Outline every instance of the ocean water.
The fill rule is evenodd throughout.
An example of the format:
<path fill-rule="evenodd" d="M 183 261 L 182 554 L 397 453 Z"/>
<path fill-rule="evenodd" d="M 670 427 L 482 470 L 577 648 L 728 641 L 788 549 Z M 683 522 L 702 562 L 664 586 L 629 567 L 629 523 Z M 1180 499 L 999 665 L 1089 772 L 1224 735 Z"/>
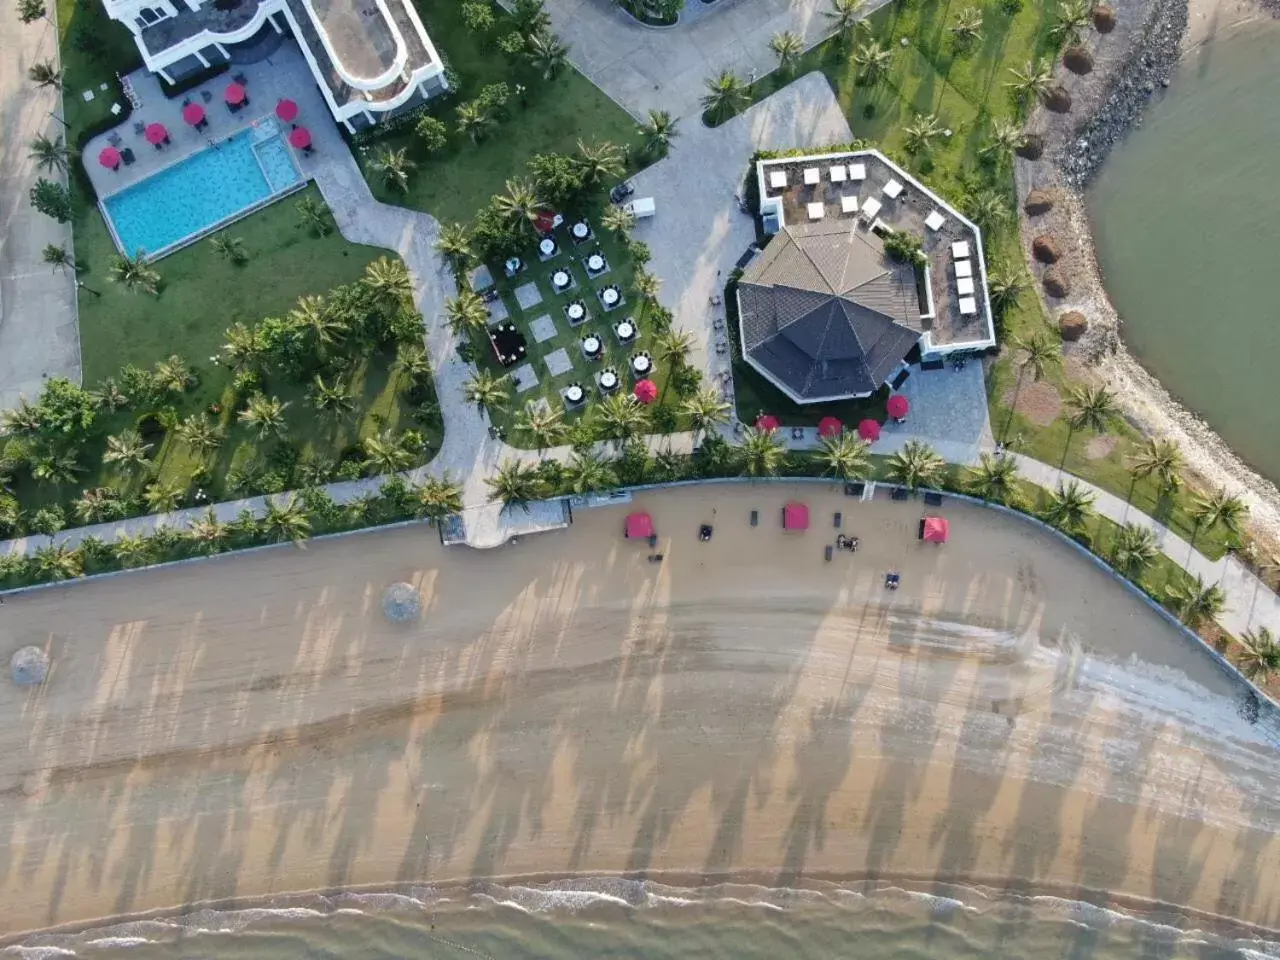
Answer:
<path fill-rule="evenodd" d="M 760 960 L 826 958 L 953 960 L 995 958 L 1119 960 L 1123 958 L 1280 958 L 1280 943 L 1250 931 L 1156 909 L 1138 912 L 1036 893 L 997 892 L 976 887 L 934 885 L 919 889 L 888 882 L 820 883 L 798 890 L 734 884 L 687 888 L 640 881 L 600 878 L 549 884 L 479 885 L 464 889 L 417 888 L 396 892 L 300 897 L 242 910 L 201 910 L 163 919 L 135 920 L 74 933 L 36 935 L 4 949 L 5 954 L 38 960 L 73 956 L 138 960 L 184 956 L 223 960 L 277 960 L 429 958 L 433 960 L 565 960 L 581 958 L 664 960 Z"/>

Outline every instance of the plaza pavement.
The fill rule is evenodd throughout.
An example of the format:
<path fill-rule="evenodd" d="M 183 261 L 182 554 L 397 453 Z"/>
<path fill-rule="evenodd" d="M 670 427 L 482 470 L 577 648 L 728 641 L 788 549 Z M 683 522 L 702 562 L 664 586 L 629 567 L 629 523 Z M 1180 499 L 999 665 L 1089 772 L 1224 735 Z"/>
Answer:
<path fill-rule="evenodd" d="M 0 411 L 15 407 L 20 397 L 36 398 L 48 376 L 64 376 L 79 384 L 82 374 L 73 273 L 55 270 L 43 261 L 42 250 L 51 243 L 71 248 L 71 228 L 31 209 L 28 193 L 40 176 L 65 183 L 65 174 L 39 171 L 28 155 L 30 141 L 39 133 L 52 138 L 63 134 L 61 93 L 55 88 L 37 88 L 26 76 L 31 64 L 58 57 L 55 26 L 46 19 L 23 25 L 10 3 L 0 17 L 0 165 Z"/>

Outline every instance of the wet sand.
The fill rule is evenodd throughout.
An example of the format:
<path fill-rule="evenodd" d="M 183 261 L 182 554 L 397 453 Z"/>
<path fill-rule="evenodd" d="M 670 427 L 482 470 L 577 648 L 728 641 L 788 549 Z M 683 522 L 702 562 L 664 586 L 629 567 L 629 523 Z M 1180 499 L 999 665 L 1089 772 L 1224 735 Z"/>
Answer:
<path fill-rule="evenodd" d="M 346 886 L 600 872 L 707 878 L 737 875 L 786 886 L 814 876 L 947 878 L 1135 896 L 1272 925 L 1277 910 L 1275 749 L 1236 714 L 1235 689 L 1200 650 L 1070 547 L 1018 519 L 948 501 L 953 542 L 938 548 L 915 540 L 921 503 L 857 502 L 825 487 L 712 487 L 657 493 L 637 500 L 655 516 L 665 562 L 647 563 L 648 547 L 620 538 L 625 508 L 579 510 L 572 528 L 488 553 L 443 548 L 430 528 L 363 535 L 17 596 L 0 611 L 0 654 L 32 642 L 51 646 L 55 669 L 38 691 L 0 686 L 0 892 L 6 903 L 2 933 L 188 904 Z M 381 590 L 402 578 L 421 585 L 427 607 L 420 624 L 393 627 L 378 612 Z M 779 509 L 789 494 L 810 503 L 814 527 L 801 535 L 780 532 Z M 823 562 L 837 508 L 863 548 Z M 887 569 L 903 574 L 899 592 L 883 590 Z M 714 540 L 698 543 L 697 523 L 714 522 Z"/>

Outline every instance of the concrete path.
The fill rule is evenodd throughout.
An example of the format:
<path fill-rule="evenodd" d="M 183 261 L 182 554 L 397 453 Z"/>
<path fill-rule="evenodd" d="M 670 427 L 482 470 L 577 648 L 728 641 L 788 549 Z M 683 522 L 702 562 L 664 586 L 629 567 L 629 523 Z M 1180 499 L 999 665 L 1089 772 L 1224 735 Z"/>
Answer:
<path fill-rule="evenodd" d="M 66 183 L 65 174 L 40 172 L 29 157 L 29 143 L 38 133 L 53 137 L 63 135 L 61 94 L 54 88 L 36 88 L 26 75 L 31 64 L 58 57 L 55 26 L 46 19 L 23 25 L 10 3 L 0 16 L 0 162 L 0 411 L 14 407 L 22 395 L 34 399 L 48 376 L 63 376 L 79 383 L 82 375 L 74 280 L 70 271 L 55 271 L 41 259 L 46 244 L 72 246 L 71 228 L 31 209 L 28 192 L 40 176 Z"/>

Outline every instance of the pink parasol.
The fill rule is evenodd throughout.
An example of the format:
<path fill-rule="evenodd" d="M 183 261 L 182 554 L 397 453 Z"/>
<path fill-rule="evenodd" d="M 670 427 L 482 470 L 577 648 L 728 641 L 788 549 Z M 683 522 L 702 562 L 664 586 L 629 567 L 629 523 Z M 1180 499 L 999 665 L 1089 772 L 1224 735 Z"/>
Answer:
<path fill-rule="evenodd" d="M 775 416 L 771 414 L 762 414 L 758 416 L 755 425 L 756 429 L 763 432 L 772 432 L 778 429 L 781 425 L 779 419 Z"/>
<path fill-rule="evenodd" d="M 840 435 L 843 430 L 843 424 L 838 418 L 830 416 L 822 418 L 818 424 L 818 433 L 820 437 L 834 437 Z"/>
<path fill-rule="evenodd" d="M 194 126 L 199 124 L 205 120 L 205 112 L 203 106 L 197 103 L 189 103 L 183 107 L 182 112 L 183 120 L 187 123 Z"/>
<path fill-rule="evenodd" d="M 145 129 L 144 135 L 146 140 L 153 145 L 157 145 L 163 143 L 168 137 L 167 131 L 164 125 L 160 123 L 150 123 Z"/>
<path fill-rule="evenodd" d="M 244 86 L 239 83 L 233 82 L 228 84 L 225 90 L 224 97 L 226 102 L 233 105 L 242 103 L 246 97 L 246 91 Z"/>
<path fill-rule="evenodd" d="M 289 139 L 290 143 L 294 148 L 301 149 L 305 149 L 310 147 L 312 142 L 312 138 L 308 129 L 304 127 L 297 127 L 291 131 Z"/>
<path fill-rule="evenodd" d="M 858 426 L 858 434 L 861 439 L 867 442 L 873 442 L 879 439 L 881 431 L 880 425 L 876 420 L 867 418 L 861 421 Z"/>
<path fill-rule="evenodd" d="M 295 101 L 285 98 L 278 101 L 276 108 L 276 114 L 279 119 L 285 122 L 291 122 L 297 118 L 299 109 Z"/>
<path fill-rule="evenodd" d="M 99 161 L 102 166 L 113 170 L 119 167 L 122 158 L 119 150 L 113 146 L 105 146 L 99 154 Z"/>
<path fill-rule="evenodd" d="M 895 419 L 902 419 L 906 417 L 909 411 L 909 402 L 906 396 L 899 394 L 895 394 L 888 399 L 886 408 L 889 416 Z"/>
<path fill-rule="evenodd" d="M 646 379 L 642 379 L 636 383 L 634 390 L 635 397 L 643 404 L 648 405 L 654 403 L 658 396 L 659 391 L 656 385 L 652 380 Z"/>

